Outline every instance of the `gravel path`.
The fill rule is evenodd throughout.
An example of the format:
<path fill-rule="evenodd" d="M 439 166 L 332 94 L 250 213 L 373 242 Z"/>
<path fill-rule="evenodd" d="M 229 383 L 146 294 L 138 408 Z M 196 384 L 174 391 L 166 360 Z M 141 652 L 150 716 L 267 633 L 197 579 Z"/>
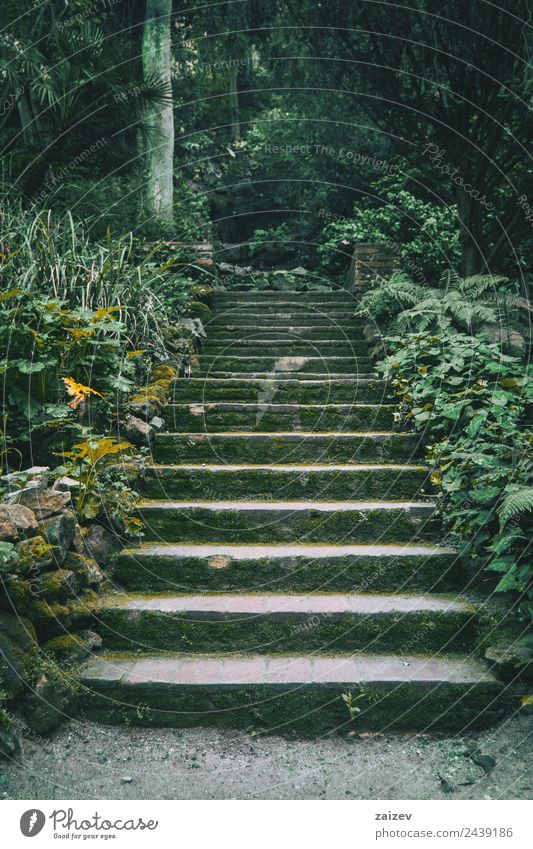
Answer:
<path fill-rule="evenodd" d="M 22 740 L 22 751 L 16 762 L 0 764 L 0 796 L 9 799 L 418 799 L 527 799 L 532 797 L 533 721 L 529 716 L 512 717 L 499 726 L 480 733 L 458 736 L 404 734 L 333 736 L 312 741 L 290 740 L 238 732 L 205 729 L 179 730 L 114 727 L 71 721 L 47 740 Z"/>

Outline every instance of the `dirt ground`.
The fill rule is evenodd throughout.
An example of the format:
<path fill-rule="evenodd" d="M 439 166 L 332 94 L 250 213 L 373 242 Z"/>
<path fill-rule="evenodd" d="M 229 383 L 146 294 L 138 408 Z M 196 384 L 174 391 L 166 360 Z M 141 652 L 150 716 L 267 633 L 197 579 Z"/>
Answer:
<path fill-rule="evenodd" d="M 479 733 L 457 736 L 403 734 L 332 736 L 311 741 L 295 740 L 211 729 L 163 730 L 107 726 L 71 721 L 47 740 L 23 739 L 21 752 L 15 761 L 0 763 L 0 797 L 7 799 L 414 799 L 532 799 L 533 718 L 522 716 L 509 718 L 502 725 Z"/>

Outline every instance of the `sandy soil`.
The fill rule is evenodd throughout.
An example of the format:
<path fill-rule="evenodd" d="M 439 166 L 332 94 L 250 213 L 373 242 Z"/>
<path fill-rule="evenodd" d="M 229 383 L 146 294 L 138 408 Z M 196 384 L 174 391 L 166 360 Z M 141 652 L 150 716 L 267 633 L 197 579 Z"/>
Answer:
<path fill-rule="evenodd" d="M 23 738 L 21 752 L 15 761 L 0 763 L 0 797 L 7 799 L 439 799 L 530 799 L 533 794 L 533 718 L 522 716 L 507 719 L 502 725 L 476 734 L 449 736 L 404 734 L 333 736 L 312 741 L 294 740 L 213 729 L 163 730 L 105 726 L 72 720 L 47 740 Z"/>

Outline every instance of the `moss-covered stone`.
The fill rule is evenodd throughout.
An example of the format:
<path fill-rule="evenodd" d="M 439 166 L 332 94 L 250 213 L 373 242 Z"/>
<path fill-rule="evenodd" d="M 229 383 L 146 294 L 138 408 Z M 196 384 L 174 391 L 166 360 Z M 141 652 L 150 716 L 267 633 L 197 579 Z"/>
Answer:
<path fill-rule="evenodd" d="M 342 651 L 372 653 L 393 652 L 397 655 L 432 653 L 448 653 L 468 648 L 477 634 L 474 612 L 451 610 L 434 611 L 420 610 L 366 614 L 325 612 L 321 614 L 287 612 L 266 614 L 203 612 L 168 613 L 160 610 L 103 607 L 99 614 L 100 624 L 107 649 L 131 651 L 137 649 L 150 653 L 158 650 L 194 653 L 211 652 L 277 653 L 311 651 L 328 654 Z"/>
<path fill-rule="evenodd" d="M 237 379 L 183 378 L 176 381 L 172 390 L 172 397 L 175 402 L 244 401 L 255 403 L 331 404 L 336 403 L 386 403 L 391 401 L 386 385 L 379 379 L 302 381 L 287 379 L 253 379 L 247 380 Z"/>
<path fill-rule="evenodd" d="M 376 555 L 312 556 L 266 556 L 233 559 L 229 556 L 192 556 L 145 552 L 142 548 L 125 550 L 118 556 L 113 579 L 133 592 L 157 592 L 177 593 L 207 591 L 215 592 L 238 591 L 245 593 L 266 591 L 321 592 L 391 592 L 420 590 L 445 591 L 464 587 L 467 580 L 462 562 L 456 553 L 403 555 L 387 554 Z"/>
<path fill-rule="evenodd" d="M 196 499 L 250 500 L 257 499 L 271 501 L 291 499 L 344 500 L 358 500 L 375 499 L 378 493 L 383 499 L 398 500 L 415 500 L 433 491 L 428 471 L 423 467 L 410 466 L 339 469 L 280 468 L 275 466 L 260 468 L 223 468 L 211 469 L 207 467 L 158 466 L 145 469 L 140 490 L 146 498 L 159 499 Z"/>
<path fill-rule="evenodd" d="M 343 407 L 323 406 L 252 404 L 248 406 L 228 403 L 210 404 L 186 404 L 167 405 L 164 414 L 164 420 L 167 429 L 176 433 L 201 432 L 226 432 L 230 431 L 267 432 L 283 431 L 288 432 L 339 432 L 388 431 L 393 430 L 395 405 L 347 405 Z"/>
<path fill-rule="evenodd" d="M 409 542 L 416 540 L 434 540 L 438 533 L 439 523 L 427 510 L 398 508 L 386 509 L 375 508 L 322 511 L 310 502 L 309 508 L 272 510 L 267 507 L 243 510 L 221 508 L 166 506 L 153 502 L 144 502 L 139 509 L 139 514 L 145 523 L 145 539 L 190 542 L 306 542 L 357 543 L 378 542 L 382 544 Z"/>
<path fill-rule="evenodd" d="M 154 460 L 159 463 L 245 463 L 262 465 L 273 463 L 319 463 L 323 464 L 372 462 L 376 464 L 387 463 L 413 462 L 421 455 L 422 446 L 416 434 L 387 433 L 377 436 L 338 434 L 318 434 L 311 437 L 294 434 L 234 434 L 220 435 L 208 433 L 184 434 L 164 434 L 157 434 L 153 451 Z"/>
<path fill-rule="evenodd" d="M 311 738 L 333 731 L 400 729 L 455 730 L 485 728 L 500 719 L 506 707 L 505 697 L 497 684 L 488 682 L 472 688 L 450 683 L 426 684 L 375 684 L 357 693 L 360 712 L 355 721 L 351 722 L 339 688 L 315 683 L 300 685 L 226 686 L 198 686 L 187 688 L 172 687 L 166 684 L 128 685 L 91 680 L 84 701 L 84 710 L 89 717 L 107 723 L 119 724 L 125 723 L 150 727 L 180 727 L 259 728 L 265 733 L 301 736 Z"/>
<path fill-rule="evenodd" d="M 40 638 L 44 639 L 65 633 L 65 630 L 70 631 L 78 629 L 88 624 L 98 607 L 100 600 L 94 591 L 87 589 L 81 592 L 77 598 L 64 602 L 50 603 L 44 600 L 36 600 L 31 603 L 28 614 L 37 631 Z"/>

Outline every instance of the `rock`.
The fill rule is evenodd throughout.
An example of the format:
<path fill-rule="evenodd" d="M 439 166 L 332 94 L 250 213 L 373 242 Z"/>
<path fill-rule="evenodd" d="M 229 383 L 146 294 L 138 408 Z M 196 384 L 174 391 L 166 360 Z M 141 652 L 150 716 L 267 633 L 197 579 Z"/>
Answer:
<path fill-rule="evenodd" d="M 29 614 L 41 638 L 49 638 L 59 635 L 64 635 L 66 631 L 74 631 L 88 626 L 91 619 L 100 602 L 99 596 L 91 589 L 86 589 L 81 591 L 77 597 L 63 602 L 51 603 L 45 600 L 34 600 L 29 608 Z"/>
<path fill-rule="evenodd" d="M 163 379 L 171 381 L 176 378 L 178 372 L 176 366 L 169 363 L 161 363 L 154 367 L 151 374 L 154 380 L 158 380 Z"/>
<path fill-rule="evenodd" d="M 43 645 L 43 650 L 52 655 L 59 661 L 63 660 L 68 661 L 79 662 L 85 659 L 90 654 L 93 649 L 99 649 L 102 644 L 102 637 L 89 630 L 85 630 L 78 633 L 62 635 L 51 639 Z"/>
<path fill-rule="evenodd" d="M 45 675 L 41 675 L 30 694 L 21 707 L 21 711 L 30 730 L 39 734 L 48 733 L 58 727 L 67 717 L 66 712 L 68 705 L 68 700 L 64 692 L 59 685 L 49 680 Z"/>
<path fill-rule="evenodd" d="M 63 476 L 56 479 L 53 485 L 52 489 L 61 491 L 66 492 L 70 491 L 70 492 L 74 491 L 79 488 L 80 484 L 79 481 L 76 480 L 67 476 Z"/>
<path fill-rule="evenodd" d="M 53 546 L 53 554 L 56 564 L 60 566 L 64 563 L 67 552 L 73 541 L 77 522 L 74 512 L 65 509 L 64 511 L 56 515 L 41 521 L 38 526 L 40 532 L 47 542 Z"/>
<path fill-rule="evenodd" d="M 108 530 L 102 526 L 98 525 L 92 525 L 83 538 L 84 548 L 84 552 L 92 557 L 100 567 L 104 567 L 108 565 L 115 554 L 120 550 L 121 546 L 119 539 Z"/>
<path fill-rule="evenodd" d="M 140 446 L 150 446 L 152 442 L 154 433 L 154 428 L 144 420 L 133 415 L 128 415 L 124 421 L 122 426 L 122 430 L 127 439 L 135 445 Z"/>
<path fill-rule="evenodd" d="M 75 551 L 81 554 L 85 553 L 84 552 L 83 531 L 79 524 L 76 524 L 72 545 Z"/>
<path fill-rule="evenodd" d="M 6 483 L 10 486 L 23 485 L 23 489 L 38 488 L 47 488 L 49 477 L 50 467 L 46 466 L 34 466 L 22 471 L 9 473 L 0 477 L 0 480 Z"/>
<path fill-rule="evenodd" d="M 42 535 L 38 535 L 26 540 L 22 540 L 14 545 L 18 555 L 18 559 L 12 570 L 15 574 L 19 574 L 26 575 L 30 573 L 36 574 L 49 569 L 53 562 L 53 551 Z"/>
<path fill-rule="evenodd" d="M 149 423 L 151 427 L 155 429 L 155 430 L 159 430 L 164 427 L 165 423 L 163 419 L 158 416 L 154 416 Z"/>
<path fill-rule="evenodd" d="M 17 494 L 17 503 L 22 505 L 32 510 L 39 521 L 48 517 L 56 514 L 72 506 L 72 500 L 70 492 L 64 492 L 51 490 L 33 489 L 24 489 Z"/>
<path fill-rule="evenodd" d="M 134 415 L 141 416 L 145 419 L 149 420 L 161 413 L 163 406 L 163 401 L 161 400 L 147 388 L 146 392 L 140 392 L 131 399 L 129 406 L 130 410 Z"/>
<path fill-rule="evenodd" d="M 38 527 L 38 523 L 33 511 L 22 505 L 18 504 L 9 505 L 7 504 L 0 504 L 0 540 L 14 541 L 33 536 L 37 533 Z"/>
<path fill-rule="evenodd" d="M 218 263 L 218 270 L 221 275 L 233 275 L 234 273 L 235 266 L 225 262 L 220 262 L 222 263 Z"/>
<path fill-rule="evenodd" d="M 533 682 L 533 662 L 530 652 L 526 646 L 510 643 L 507 645 L 499 645 L 489 646 L 485 651 L 485 657 L 489 665 L 492 672 L 500 679 L 504 681 L 517 680 L 517 679 L 528 682 Z"/>
<path fill-rule="evenodd" d="M 44 599 L 51 602 L 67 600 L 69 598 L 76 597 L 80 591 L 88 586 L 84 575 L 68 569 L 63 568 L 47 572 L 41 575 L 32 582 L 32 593 L 35 597 Z"/>
<path fill-rule="evenodd" d="M 38 649 L 35 631 L 31 623 L 11 613 L 0 611 L 0 690 L 4 691 L 10 700 L 21 695 L 24 690 L 31 666 Z"/>
<path fill-rule="evenodd" d="M 304 267 L 300 266 L 293 269 L 292 269 L 290 273 L 294 275 L 303 276 L 309 275 L 311 272 Z"/>
<path fill-rule="evenodd" d="M 0 727 L 0 757 L 10 759 L 20 751 L 20 743 L 13 729 L 9 727 Z"/>
<path fill-rule="evenodd" d="M 97 563 L 92 557 L 76 552 L 68 552 L 64 566 L 82 577 L 83 582 L 83 586 L 96 585 L 100 583 L 104 579 L 104 575 Z"/>

